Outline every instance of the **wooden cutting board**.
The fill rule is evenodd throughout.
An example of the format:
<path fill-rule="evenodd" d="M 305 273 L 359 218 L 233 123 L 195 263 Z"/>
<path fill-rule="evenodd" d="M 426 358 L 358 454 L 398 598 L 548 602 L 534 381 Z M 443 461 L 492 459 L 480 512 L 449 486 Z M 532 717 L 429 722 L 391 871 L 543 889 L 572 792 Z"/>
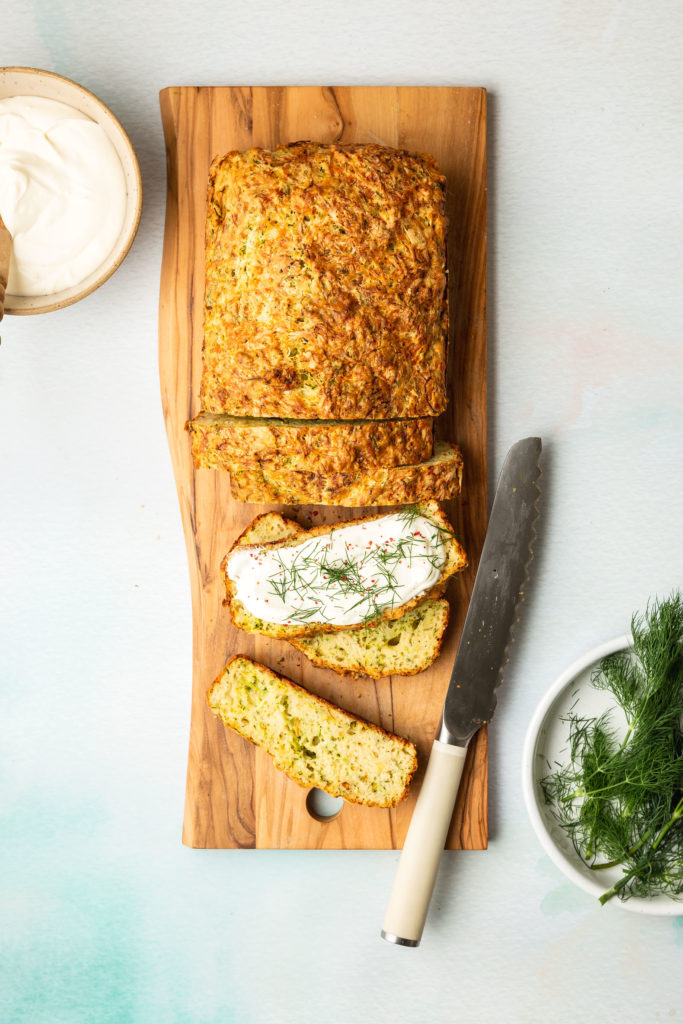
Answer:
<path fill-rule="evenodd" d="M 168 190 L 160 297 L 159 353 L 162 400 L 188 552 L 193 608 L 193 676 L 190 738 L 183 841 L 194 848 L 398 848 L 402 845 L 438 722 L 486 529 L 486 345 L 485 341 L 486 99 L 484 90 L 471 88 L 353 87 L 173 87 L 159 94 L 168 160 Z M 362 510 L 247 505 L 232 501 L 227 473 L 193 468 L 185 424 L 198 410 L 203 320 L 205 206 L 209 166 L 213 156 L 253 146 L 269 147 L 304 139 L 326 142 L 374 142 L 433 154 L 448 179 L 450 327 L 450 405 L 437 424 L 438 435 L 459 442 L 466 460 L 463 497 L 444 506 L 469 556 L 470 567 L 450 582 L 451 619 L 442 654 L 433 667 L 418 676 L 352 680 L 315 667 L 285 642 L 236 631 L 223 604 L 220 560 L 251 518 L 272 507 L 308 526 L 363 514 Z M 251 656 L 335 703 L 415 741 L 421 764 L 407 800 L 393 810 L 346 805 L 335 819 L 321 824 L 306 811 L 306 791 L 275 770 L 265 754 L 222 725 L 207 709 L 205 691 L 232 654 Z M 451 848 L 483 849 L 487 843 L 487 736 L 483 729 L 472 743 L 447 845 Z"/>

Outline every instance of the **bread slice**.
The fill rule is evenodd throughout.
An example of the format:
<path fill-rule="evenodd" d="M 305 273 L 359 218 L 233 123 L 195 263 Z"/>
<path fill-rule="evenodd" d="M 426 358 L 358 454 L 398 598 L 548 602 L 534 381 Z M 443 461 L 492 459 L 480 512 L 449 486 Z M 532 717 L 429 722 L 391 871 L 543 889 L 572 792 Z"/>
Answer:
<path fill-rule="evenodd" d="M 446 500 L 460 493 L 463 459 L 458 446 L 444 442 L 435 442 L 433 456 L 426 461 L 411 465 L 374 467 L 358 473 L 353 471 L 328 473 L 313 469 L 309 471 L 285 468 L 274 468 L 264 465 L 253 466 L 232 462 L 229 466 L 232 496 L 238 501 L 261 503 L 337 505 L 346 507 L 399 505 L 430 500 Z"/>
<path fill-rule="evenodd" d="M 317 633 L 305 638 L 293 639 L 291 643 L 316 665 L 334 670 L 337 674 L 378 678 L 390 675 L 412 675 L 423 671 L 437 659 L 449 618 L 449 605 L 447 601 L 426 599 L 399 619 L 382 621 L 375 626 L 351 630 L 341 630 L 334 633 Z M 256 544 L 300 535 L 305 532 L 299 524 L 272 511 L 258 516 L 237 541 L 241 544 Z"/>
<path fill-rule="evenodd" d="M 222 561 L 221 568 L 226 588 L 226 602 L 229 606 L 234 624 L 247 632 L 282 638 L 288 640 L 315 634 L 362 628 L 370 624 L 367 620 L 347 625 L 338 625 L 315 622 L 280 623 L 270 622 L 249 612 L 237 595 L 237 588 L 228 571 L 230 555 L 236 546 L 244 544 L 244 533 L 236 542 Z M 430 520 L 439 532 L 444 542 L 445 558 L 438 580 L 426 591 L 401 605 L 395 607 L 387 606 L 382 609 L 380 618 L 374 621 L 399 619 L 426 598 L 438 598 L 442 596 L 447 581 L 450 576 L 466 567 L 467 558 L 464 550 L 454 535 L 452 527 L 436 502 L 432 501 L 415 506 L 414 512 Z M 307 531 L 304 539 L 299 532 L 285 539 L 266 542 L 250 542 L 254 548 L 277 550 L 299 544 L 311 537 L 319 536 L 382 518 L 382 514 L 330 525 L 323 525 Z M 252 538 L 258 535 L 257 525 L 264 517 L 259 517 L 250 528 Z"/>
<path fill-rule="evenodd" d="M 238 538 L 234 545 L 261 544 L 280 541 L 292 538 L 308 532 L 302 526 L 295 521 L 285 517 L 276 512 L 267 512 L 256 517 Z"/>
<path fill-rule="evenodd" d="M 276 766 L 302 787 L 316 787 L 350 802 L 371 806 L 392 807 L 404 798 L 417 765 L 416 749 L 412 743 L 339 708 L 260 664 L 241 655 L 231 659 L 206 694 L 209 708 L 229 727 L 267 752 Z"/>
<path fill-rule="evenodd" d="M 422 601 L 399 619 L 382 621 L 375 626 L 329 633 L 317 633 L 310 636 L 291 640 L 291 644 L 318 666 L 331 669 L 340 674 L 356 677 L 369 676 L 376 679 L 391 675 L 414 675 L 427 669 L 438 657 L 449 617 L 449 602 L 444 599 L 438 600 L 428 599 Z"/>
<path fill-rule="evenodd" d="M 270 470 L 284 469 L 327 474 L 336 473 L 358 474 L 367 468 L 386 467 L 416 463 L 431 458 L 433 451 L 433 427 L 431 418 L 380 420 L 340 420 L 334 421 L 239 417 L 202 412 L 187 424 L 191 437 L 194 461 L 197 468 L 226 470 L 231 463 L 256 468 L 263 466 Z"/>

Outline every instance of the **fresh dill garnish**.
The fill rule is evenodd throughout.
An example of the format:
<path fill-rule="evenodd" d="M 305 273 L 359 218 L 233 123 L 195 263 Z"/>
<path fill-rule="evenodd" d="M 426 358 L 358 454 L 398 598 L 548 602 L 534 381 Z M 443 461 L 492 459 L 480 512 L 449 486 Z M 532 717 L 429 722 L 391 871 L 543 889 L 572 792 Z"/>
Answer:
<path fill-rule="evenodd" d="M 409 527 L 418 519 L 424 516 L 424 510 L 419 503 L 414 503 L 403 507 L 395 514 L 398 519 Z M 429 519 L 430 526 L 442 537 L 446 537 L 454 539 L 458 539 L 455 533 L 451 529 L 436 521 Z"/>
<path fill-rule="evenodd" d="M 293 621 L 332 620 L 334 602 L 344 598 L 347 613 L 357 609 L 358 621 L 370 625 L 381 618 L 386 610 L 393 610 L 400 596 L 401 586 L 397 573 L 401 564 L 410 569 L 417 560 L 427 561 L 432 570 L 440 572 L 446 560 L 440 524 L 428 519 L 413 531 L 409 529 L 423 515 L 419 505 L 409 507 L 397 516 L 410 531 L 407 536 L 392 537 L 382 543 L 344 544 L 343 551 L 333 550 L 328 538 L 323 537 L 315 544 L 305 544 L 286 559 L 279 550 L 273 553 L 278 569 L 266 579 L 271 594 L 291 608 L 289 618 Z"/>
<path fill-rule="evenodd" d="M 395 513 L 397 519 L 401 522 L 409 526 L 413 524 L 415 520 L 422 516 L 423 512 L 418 502 L 405 506 Z"/>
<path fill-rule="evenodd" d="M 622 867 L 622 877 L 599 898 L 603 905 L 615 895 L 622 900 L 664 894 L 674 899 L 683 899 L 683 598 L 678 591 L 666 599 L 648 604 L 645 614 L 632 619 L 632 648 L 605 657 L 591 679 L 593 687 L 610 692 L 626 717 L 625 735 L 611 726 L 609 712 L 597 718 L 585 718 L 572 709 L 568 714 L 570 762 L 540 780 L 545 799 L 558 823 L 567 832 L 579 856 L 594 870 Z"/>

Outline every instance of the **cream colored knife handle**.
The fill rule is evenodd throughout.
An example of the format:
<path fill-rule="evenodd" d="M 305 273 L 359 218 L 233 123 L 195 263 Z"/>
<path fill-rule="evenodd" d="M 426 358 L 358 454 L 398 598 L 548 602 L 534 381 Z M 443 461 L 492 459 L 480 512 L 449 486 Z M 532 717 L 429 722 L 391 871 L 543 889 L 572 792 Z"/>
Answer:
<path fill-rule="evenodd" d="M 391 942 L 411 946 L 419 945 L 463 770 L 467 749 L 435 740 L 400 858 L 382 930 L 382 937 Z"/>

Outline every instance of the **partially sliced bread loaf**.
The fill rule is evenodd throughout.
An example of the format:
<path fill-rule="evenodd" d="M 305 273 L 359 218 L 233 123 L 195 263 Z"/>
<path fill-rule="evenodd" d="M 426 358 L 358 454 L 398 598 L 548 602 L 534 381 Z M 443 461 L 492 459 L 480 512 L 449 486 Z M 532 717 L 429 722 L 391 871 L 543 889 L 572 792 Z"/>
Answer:
<path fill-rule="evenodd" d="M 391 675 L 412 675 L 422 672 L 434 662 L 439 654 L 449 615 L 448 600 L 426 600 L 421 602 L 399 619 L 383 621 L 372 627 L 328 633 L 320 633 L 289 641 L 317 666 L 334 669 L 339 674 L 357 677 L 364 676 L 379 678 Z"/>
<path fill-rule="evenodd" d="M 405 797 L 411 779 L 417 767 L 417 753 L 413 744 L 341 709 L 246 657 L 236 656 L 231 659 L 206 694 L 209 707 L 228 726 L 267 752 L 276 766 L 302 787 L 316 787 L 350 802 L 373 806 L 392 807 Z"/>
<path fill-rule="evenodd" d="M 375 626 L 351 630 L 341 630 L 334 633 L 316 633 L 306 638 L 294 639 L 290 642 L 315 664 L 344 675 L 378 678 L 390 675 L 412 675 L 423 671 L 432 664 L 439 654 L 449 615 L 448 601 L 427 599 L 421 602 L 399 619 L 382 621 Z M 237 541 L 241 544 L 256 544 L 300 535 L 306 531 L 297 523 L 272 512 L 258 516 Z"/>
<path fill-rule="evenodd" d="M 314 528 L 283 540 L 244 543 L 244 535 L 238 539 L 221 563 L 226 589 L 226 599 L 234 624 L 247 632 L 288 639 L 348 629 L 358 629 L 380 621 L 398 619 L 426 598 L 441 598 L 447 579 L 467 565 L 466 553 L 454 535 L 452 527 L 437 503 L 430 501 L 387 515 L 377 515 Z M 413 573 L 429 573 L 429 583 L 413 597 L 398 604 L 394 585 L 383 586 L 386 575 L 379 581 L 380 597 L 374 598 L 361 580 L 353 598 L 358 620 L 338 624 L 326 613 L 326 604 L 334 590 L 327 582 L 326 573 L 353 579 L 366 559 L 365 575 L 370 564 L 377 565 L 377 574 L 398 571 L 397 562 L 402 555 Z M 357 544 L 347 545 L 344 530 L 369 527 L 368 538 L 372 536 L 372 524 L 383 519 L 397 527 L 394 547 L 373 547 L 369 556 Z M 281 564 L 284 550 L 297 548 L 287 556 L 295 560 L 293 568 L 284 568 L 282 574 L 270 576 L 268 568 L 264 568 L 253 589 L 240 595 L 241 572 L 252 558 L 257 569 L 264 562 Z M 281 599 L 294 604 L 302 599 L 307 607 L 293 607 L 293 612 L 270 619 L 265 615 L 246 606 L 275 609 Z M 328 541 L 332 534 L 347 550 L 345 560 L 328 562 Z M 412 528 L 421 522 L 425 525 L 425 538 Z M 258 535 L 257 520 L 251 527 L 251 537 Z M 383 557 L 374 564 L 369 560 L 378 552 Z M 312 585 L 303 582 L 306 572 L 312 580 Z"/>
<path fill-rule="evenodd" d="M 336 421 L 238 417 L 202 412 L 186 425 L 191 435 L 195 467 L 227 470 L 231 463 L 256 468 L 292 470 L 328 474 L 341 473 L 357 475 L 366 469 L 418 463 L 431 457 L 433 452 L 433 431 L 431 418 L 380 420 L 340 420 Z"/>
<path fill-rule="evenodd" d="M 239 501 L 261 503 L 337 505 L 348 507 L 397 505 L 429 500 L 446 500 L 460 493 L 463 461 L 459 447 L 445 442 L 435 442 L 433 457 L 425 461 L 410 465 L 374 467 L 358 472 L 327 472 L 316 470 L 307 471 L 287 468 L 274 468 L 264 465 L 247 465 L 236 462 L 229 463 L 232 496 Z"/>

